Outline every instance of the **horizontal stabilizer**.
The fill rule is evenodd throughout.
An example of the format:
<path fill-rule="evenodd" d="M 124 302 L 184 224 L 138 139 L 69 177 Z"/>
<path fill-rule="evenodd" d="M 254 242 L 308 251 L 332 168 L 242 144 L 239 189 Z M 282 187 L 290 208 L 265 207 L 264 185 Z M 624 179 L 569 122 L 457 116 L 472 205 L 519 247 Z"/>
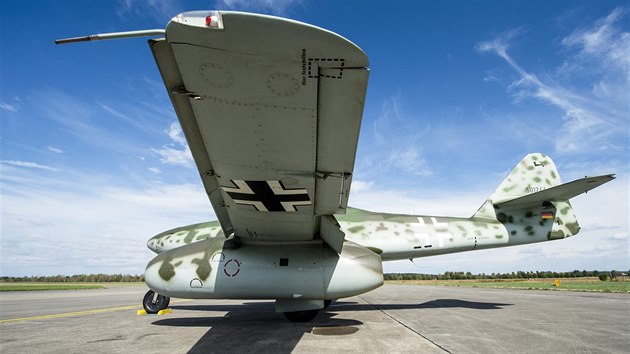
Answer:
<path fill-rule="evenodd" d="M 597 187 L 614 179 L 616 177 L 612 174 L 599 176 L 583 178 L 567 183 L 552 187 L 533 193 L 513 199 L 497 203 L 494 205 L 499 207 L 528 205 L 546 202 L 566 201 L 580 194 L 585 193 Z"/>

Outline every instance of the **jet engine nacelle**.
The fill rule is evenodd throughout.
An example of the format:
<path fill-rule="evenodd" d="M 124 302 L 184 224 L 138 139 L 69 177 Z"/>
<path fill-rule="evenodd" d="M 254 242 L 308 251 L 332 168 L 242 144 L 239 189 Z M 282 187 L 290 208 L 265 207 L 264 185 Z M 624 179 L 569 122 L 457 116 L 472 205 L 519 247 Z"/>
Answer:
<path fill-rule="evenodd" d="M 234 240 L 216 239 L 208 239 L 161 253 L 148 264 L 145 274 L 145 282 L 156 293 L 172 297 L 189 298 L 329 300 L 358 295 L 383 285 L 382 265 L 380 256 L 364 247 L 348 241 L 344 242 L 342 252 L 338 254 L 322 241 L 315 241 L 295 243 L 265 243 L 251 242 L 240 244 Z"/>

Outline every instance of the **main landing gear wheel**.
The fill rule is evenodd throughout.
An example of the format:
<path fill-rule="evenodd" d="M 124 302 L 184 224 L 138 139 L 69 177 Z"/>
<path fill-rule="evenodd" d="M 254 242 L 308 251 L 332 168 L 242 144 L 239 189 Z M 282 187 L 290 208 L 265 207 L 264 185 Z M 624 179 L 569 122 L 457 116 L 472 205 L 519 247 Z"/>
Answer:
<path fill-rule="evenodd" d="M 143 306 L 147 314 L 155 314 L 162 310 L 166 309 L 170 302 L 170 297 L 158 294 L 151 290 L 149 290 L 145 295 L 143 299 Z"/>
<path fill-rule="evenodd" d="M 317 315 L 319 311 L 320 310 L 314 310 L 299 311 L 291 312 L 284 312 L 284 316 L 291 322 L 309 322 L 314 319 Z"/>

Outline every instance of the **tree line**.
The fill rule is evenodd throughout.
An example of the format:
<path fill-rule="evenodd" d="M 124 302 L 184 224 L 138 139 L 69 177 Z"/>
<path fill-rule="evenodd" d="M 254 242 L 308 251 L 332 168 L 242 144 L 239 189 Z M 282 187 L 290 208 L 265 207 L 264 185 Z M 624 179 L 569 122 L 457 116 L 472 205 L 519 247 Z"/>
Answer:
<path fill-rule="evenodd" d="M 568 278 L 597 277 L 603 281 L 608 279 L 615 280 L 623 276 L 627 276 L 630 272 L 630 270 L 626 272 L 620 272 L 615 270 L 607 271 L 601 271 L 595 270 L 591 271 L 581 270 L 575 270 L 570 272 L 538 271 L 520 271 L 508 273 L 498 273 L 484 274 L 486 273 L 473 274 L 470 272 L 456 272 L 448 271 L 442 274 L 399 273 L 390 273 L 384 274 L 384 280 L 481 280 L 504 279 L 523 279 L 546 278 Z"/>
<path fill-rule="evenodd" d="M 87 283 L 96 282 L 144 282 L 144 275 L 114 274 L 113 275 L 107 274 L 81 274 L 77 275 L 34 276 L 13 277 L 5 276 L 0 277 L 0 282 L 62 282 L 60 283 L 69 282 L 89 282 Z"/>
<path fill-rule="evenodd" d="M 384 274 L 384 280 L 480 280 L 503 279 L 522 279 L 545 278 L 566 278 L 597 277 L 601 280 L 616 280 L 621 277 L 624 277 L 630 274 L 630 270 L 626 272 L 620 272 L 615 270 L 607 271 L 597 271 L 576 270 L 569 272 L 535 271 L 521 271 L 508 273 L 474 274 L 470 272 L 456 272 L 448 271 L 442 274 L 399 273 L 390 273 Z M 114 274 L 81 274 L 77 275 L 33 276 L 14 277 L 6 276 L 0 276 L 0 282 L 100 282 L 144 282 L 144 275 Z"/>

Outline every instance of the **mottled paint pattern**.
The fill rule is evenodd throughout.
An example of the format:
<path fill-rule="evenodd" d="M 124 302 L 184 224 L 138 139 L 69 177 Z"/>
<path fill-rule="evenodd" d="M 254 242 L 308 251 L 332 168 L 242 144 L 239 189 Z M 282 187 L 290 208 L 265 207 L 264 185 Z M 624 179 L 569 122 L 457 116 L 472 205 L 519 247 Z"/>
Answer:
<path fill-rule="evenodd" d="M 529 154 L 524 158 L 474 214 L 471 218 L 460 218 L 378 213 L 348 207 L 346 214 L 335 216 L 345 235 L 346 244 L 361 246 L 379 255 L 382 261 L 406 259 L 473 250 L 508 246 L 560 239 L 577 234 L 580 229 L 569 201 L 557 201 L 537 200 L 540 193 L 530 197 L 535 199 L 524 204 L 517 204 L 525 197 L 561 184 L 555 165 L 550 158 L 542 154 Z M 217 281 L 233 275 L 235 271 L 224 272 L 222 268 L 232 249 L 239 249 L 240 254 L 250 245 L 282 254 L 282 248 L 288 245 L 263 243 L 259 245 L 247 235 L 237 235 L 236 241 L 227 242 L 217 221 L 176 228 L 158 235 L 148 240 L 148 247 L 160 255 L 149 264 L 147 272 L 156 270 L 166 290 L 179 274 L 192 284 L 203 284 L 199 287 L 209 292 Z M 251 266 L 246 260 L 240 259 L 238 265 Z M 293 266 L 296 256 L 286 253 L 287 261 L 291 255 Z M 280 267 L 280 258 L 274 261 L 274 266 Z"/>

